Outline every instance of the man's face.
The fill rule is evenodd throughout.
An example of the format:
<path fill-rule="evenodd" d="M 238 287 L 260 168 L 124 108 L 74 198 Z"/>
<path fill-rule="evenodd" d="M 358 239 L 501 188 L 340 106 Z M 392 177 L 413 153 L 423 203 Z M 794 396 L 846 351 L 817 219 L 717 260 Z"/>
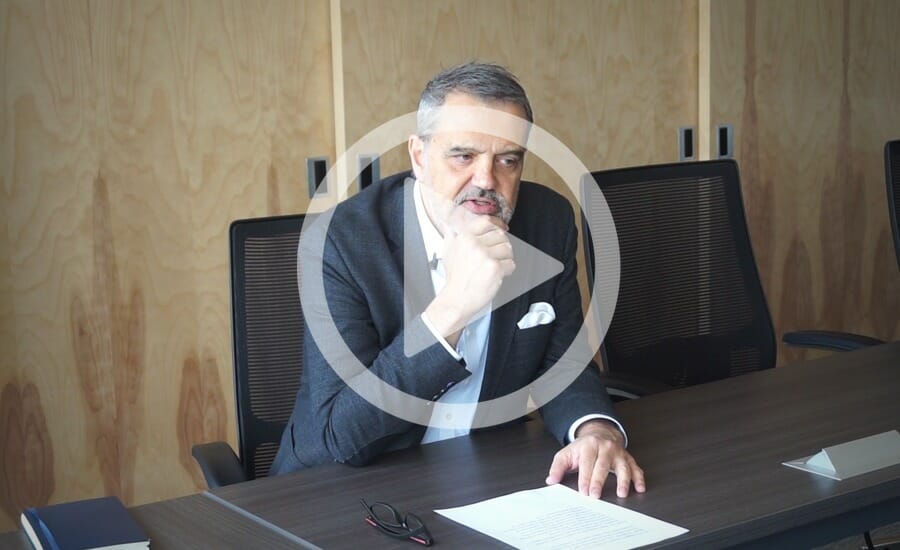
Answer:
<path fill-rule="evenodd" d="M 408 145 L 414 173 L 421 183 L 425 208 L 431 220 L 443 235 L 448 230 L 459 231 L 459 226 L 474 216 L 489 216 L 508 224 L 515 208 L 523 167 L 525 148 L 517 143 L 500 137 L 474 132 L 442 128 L 442 121 L 439 117 L 431 135 L 424 140 L 415 135 L 411 137 Z M 451 93 L 447 97 L 444 105 L 450 107 L 481 107 L 503 112 L 520 118 L 511 120 L 503 118 L 497 123 L 506 126 L 504 130 L 524 143 L 527 133 L 524 109 L 517 105 L 499 102 L 485 103 L 465 93 Z"/>

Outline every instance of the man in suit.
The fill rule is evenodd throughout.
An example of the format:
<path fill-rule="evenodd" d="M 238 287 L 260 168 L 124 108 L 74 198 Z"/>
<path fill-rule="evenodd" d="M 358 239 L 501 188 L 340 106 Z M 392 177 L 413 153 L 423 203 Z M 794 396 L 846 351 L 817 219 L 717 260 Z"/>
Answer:
<path fill-rule="evenodd" d="M 484 426 L 496 400 L 526 388 L 563 361 L 583 322 L 575 261 L 577 237 L 573 212 L 567 200 L 548 188 L 521 181 L 528 130 L 534 118 L 526 94 L 512 74 L 493 64 L 469 63 L 443 71 L 430 81 L 420 98 L 416 134 L 409 138 L 408 147 L 414 179 L 403 173 L 383 180 L 337 206 L 317 246 L 308 246 L 305 234 L 300 246 L 301 292 L 307 324 L 302 378 L 294 410 L 272 467 L 273 475 L 332 461 L 362 466 L 384 452 L 467 434 L 472 427 Z M 539 408 L 546 427 L 564 445 L 551 462 L 546 483 L 558 483 L 567 472 L 578 470 L 578 490 L 597 498 L 610 471 L 616 475 L 618 496 L 645 489 L 643 473 L 626 449 L 626 439 L 594 364 L 587 361 L 569 367 L 573 381 Z M 562 271 L 518 296 L 507 296 L 514 275 L 531 271 L 522 241 L 559 261 Z M 423 405 L 407 415 L 376 404 L 359 390 L 370 375 Z M 497 112 L 490 134 L 468 130 L 464 119 L 469 112 L 474 119 Z M 316 325 L 332 322 L 340 337 L 316 337 Z M 309 265 L 317 278 L 318 284 L 308 284 Z M 362 363 L 359 371 L 348 373 L 345 365 Z M 310 287 L 324 289 L 324 297 L 311 295 Z"/>

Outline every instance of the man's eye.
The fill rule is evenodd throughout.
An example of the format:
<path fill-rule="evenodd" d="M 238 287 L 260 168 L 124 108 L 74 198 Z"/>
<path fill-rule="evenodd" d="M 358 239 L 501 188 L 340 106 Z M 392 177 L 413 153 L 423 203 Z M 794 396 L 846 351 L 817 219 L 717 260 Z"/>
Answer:
<path fill-rule="evenodd" d="M 519 163 L 519 157 L 502 157 L 498 160 L 504 167 L 513 168 L 517 167 Z"/>
<path fill-rule="evenodd" d="M 467 163 L 471 161 L 473 157 L 473 155 L 469 154 L 458 154 L 453 156 L 454 160 L 460 163 Z"/>

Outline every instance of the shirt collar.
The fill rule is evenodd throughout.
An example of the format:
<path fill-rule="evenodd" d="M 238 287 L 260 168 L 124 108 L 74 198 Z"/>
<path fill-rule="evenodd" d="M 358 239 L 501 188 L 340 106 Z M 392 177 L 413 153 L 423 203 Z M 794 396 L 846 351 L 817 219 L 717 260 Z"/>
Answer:
<path fill-rule="evenodd" d="M 426 253 L 426 257 L 429 261 L 433 258 L 441 259 L 443 254 L 443 238 L 430 219 L 425 208 L 422 193 L 421 184 L 417 178 L 414 184 L 414 200 L 417 217 L 420 227 L 424 243 Z"/>

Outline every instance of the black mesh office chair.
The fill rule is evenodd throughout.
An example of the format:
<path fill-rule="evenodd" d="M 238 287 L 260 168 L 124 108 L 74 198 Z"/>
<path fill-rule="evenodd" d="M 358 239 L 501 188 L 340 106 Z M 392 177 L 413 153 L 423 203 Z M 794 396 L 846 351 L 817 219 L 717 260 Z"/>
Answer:
<path fill-rule="evenodd" d="M 607 385 L 613 398 L 634 398 L 668 388 L 692 385 L 774 367 L 776 355 L 774 330 L 755 263 L 745 219 L 737 164 L 732 160 L 657 165 L 593 172 L 581 182 L 585 219 L 595 219 L 600 209 L 599 196 L 590 186 L 599 186 L 612 214 L 618 236 L 621 267 L 620 286 L 615 311 L 601 347 Z M 593 291 L 594 246 L 586 224 L 584 233 L 587 264 Z"/>
<path fill-rule="evenodd" d="M 304 323 L 299 296 L 297 273 L 297 256 L 298 242 L 304 215 L 285 216 L 239 220 L 232 223 L 230 229 L 233 340 L 235 387 L 240 461 L 226 442 L 215 442 L 196 445 L 191 449 L 210 488 L 266 476 L 277 451 L 282 433 L 292 411 L 299 384 L 302 367 Z"/>
<path fill-rule="evenodd" d="M 745 220 L 737 165 L 732 159 L 597 171 L 582 181 L 582 202 L 586 219 L 598 219 L 600 195 L 590 192 L 592 186 L 600 186 L 614 220 L 620 247 L 621 275 L 617 305 L 601 349 L 607 369 L 607 386 L 613 398 L 633 398 L 669 388 L 701 383 L 770 367 L 775 365 L 775 345 L 773 328 L 756 267 Z M 900 268 L 900 141 L 889 142 L 885 149 L 888 194 L 895 247 Z M 785 334 L 786 343 L 793 335 L 798 345 L 831 349 L 853 349 L 882 341 L 858 335 L 821 331 Z M 585 252 L 592 291 L 595 249 L 585 220 Z M 900 542 L 896 540 L 873 544 L 869 533 L 863 534 L 869 549 Z"/>
<path fill-rule="evenodd" d="M 846 332 L 818 330 L 804 330 L 786 333 L 782 337 L 784 343 L 791 346 L 807 347 L 833 351 L 848 351 L 874 345 L 883 344 L 883 341 L 872 337 Z M 887 201 L 897 264 L 900 271 L 900 177 L 900 140 L 886 142 L 884 153 L 884 159 L 886 179 Z"/>

